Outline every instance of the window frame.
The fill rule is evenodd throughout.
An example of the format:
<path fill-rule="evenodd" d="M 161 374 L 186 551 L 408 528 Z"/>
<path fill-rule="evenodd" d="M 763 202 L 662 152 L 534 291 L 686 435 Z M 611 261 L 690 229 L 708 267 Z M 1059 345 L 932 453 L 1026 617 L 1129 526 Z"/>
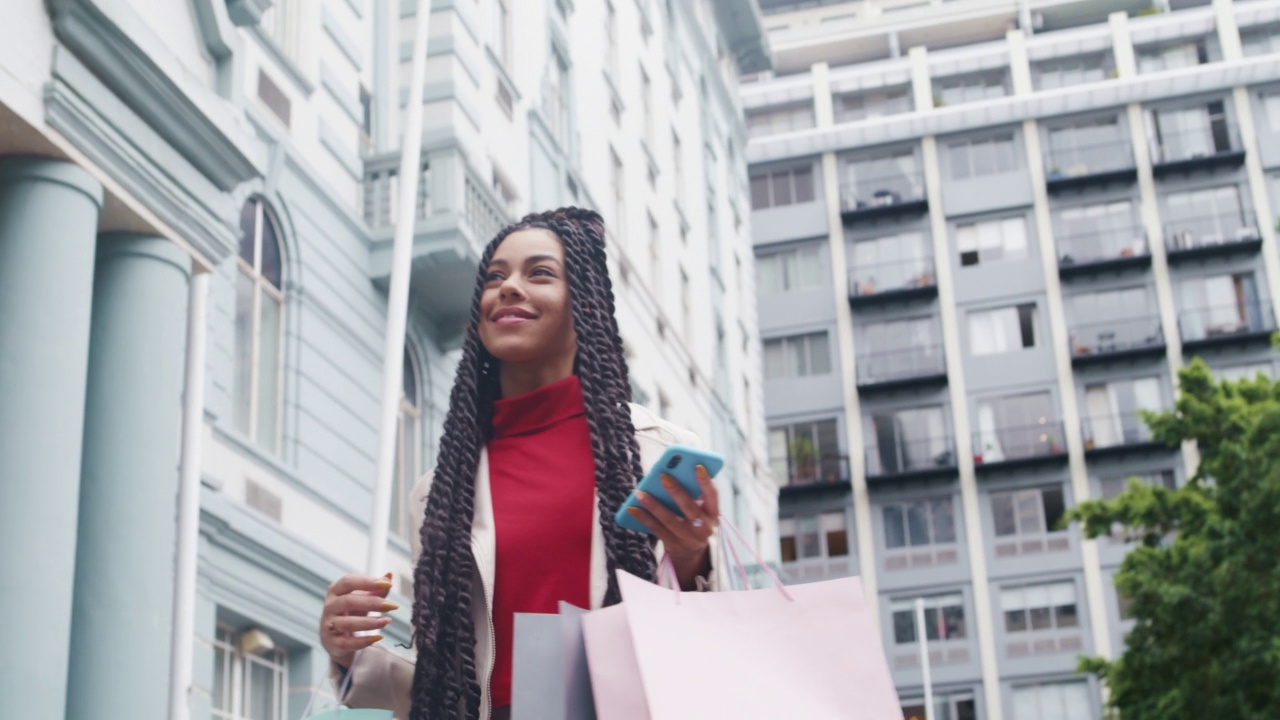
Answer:
<path fill-rule="evenodd" d="M 988 504 L 992 517 L 992 537 L 997 541 L 1012 539 L 1040 538 L 1067 533 L 1067 529 L 1058 530 L 1053 528 L 1065 513 L 1067 506 L 1067 496 L 1065 488 L 1059 483 L 994 491 L 988 494 Z M 1036 508 L 1038 515 L 1037 519 L 1042 529 L 1037 532 L 1023 527 L 1024 516 L 1020 515 L 1018 504 L 1020 499 L 1028 498 L 1033 494 L 1037 495 Z M 1010 514 L 1014 523 L 1013 533 L 1002 533 L 998 521 L 999 512 L 996 507 L 997 501 L 1008 498 Z M 1049 503 L 1046 493 L 1056 492 L 1060 498 L 1062 511 L 1057 517 L 1054 522 L 1050 523 Z"/>
<path fill-rule="evenodd" d="M 398 407 L 394 482 L 390 529 L 392 535 L 408 543 L 411 539 L 410 535 L 414 530 L 410 498 L 417 481 L 423 472 L 423 463 L 426 454 L 424 444 L 424 404 L 422 377 L 416 353 L 406 341 L 404 352 L 404 373 Z M 409 397 L 408 389 L 410 377 L 414 390 L 413 397 Z"/>
<path fill-rule="evenodd" d="M 928 644 L 967 641 L 969 637 L 965 595 L 960 589 L 951 592 L 905 597 L 891 598 L 889 602 L 889 611 L 888 615 L 892 630 L 892 638 L 895 646 L 915 646 L 920 644 L 916 629 L 916 619 L 915 600 L 919 597 L 925 600 L 924 621 Z M 929 637 L 929 630 L 937 628 L 938 615 L 946 616 L 945 610 L 949 608 L 958 608 L 960 613 L 959 634 L 941 638 L 941 632 L 937 633 L 939 637 Z M 908 613 L 911 638 L 907 639 L 900 635 L 899 616 Z M 935 622 L 930 622 L 931 610 Z"/>
<path fill-rule="evenodd" d="M 264 295 L 278 305 L 277 334 L 274 343 L 276 349 L 275 376 L 275 397 L 270 400 L 275 406 L 275 426 L 272 433 L 270 447 L 263 449 L 275 456 L 280 452 L 283 421 L 284 368 L 284 346 L 286 319 L 286 261 L 285 246 L 280 225 L 266 200 L 256 195 L 245 202 L 254 204 L 253 239 L 253 262 L 246 262 L 241 251 L 236 257 L 236 270 L 237 286 L 242 276 L 250 282 L 252 297 L 251 302 L 249 336 L 249 361 L 247 425 L 243 428 L 233 412 L 233 423 L 256 447 L 263 447 L 259 438 L 259 427 L 261 403 L 261 368 L 263 301 Z M 280 265 L 279 287 L 275 286 L 262 272 L 264 226 L 269 222 L 275 237 Z M 233 386 L 233 399 L 238 402 L 238 393 Z M 233 380 L 233 385 L 238 386 L 238 381 Z"/>
<path fill-rule="evenodd" d="M 246 687 L 252 687 L 250 672 L 254 665 L 264 666 L 271 671 L 275 684 L 273 688 L 274 699 L 272 705 L 276 716 L 270 720 L 282 720 L 288 717 L 289 679 L 288 654 L 282 647 L 269 651 L 272 661 L 243 653 L 234 640 L 239 636 L 235 628 L 225 623 L 218 623 L 211 644 L 214 651 L 214 680 L 210 692 L 211 705 L 210 709 L 211 717 L 217 720 L 249 720 L 247 701 L 253 699 L 246 692 Z M 219 671 L 223 674 L 223 699 L 214 697 Z M 223 703 L 231 704 L 230 710 L 219 706 Z M 222 662 L 218 662 L 218 653 L 223 655 Z"/>
<path fill-rule="evenodd" d="M 1006 637 L 1024 637 L 1044 633 L 1078 630 L 1082 627 L 1080 591 L 1073 578 L 1046 582 L 1035 582 L 1001 587 L 999 600 L 1002 623 L 1002 631 Z M 1028 591 L 1044 589 L 1048 594 L 1049 605 L 1031 605 L 1031 600 L 1026 597 Z M 1054 590 L 1069 590 L 1071 603 L 1067 604 L 1053 602 Z M 1013 593 L 1023 593 L 1022 607 L 1010 609 L 1006 597 Z M 1018 629 L 1011 629 L 1009 615 L 1014 612 L 1021 612 L 1024 624 Z M 1036 611 L 1045 612 L 1049 622 L 1048 626 L 1036 627 Z M 1068 624 L 1060 624 L 1062 616 L 1070 616 L 1074 620 Z M 1071 613 L 1063 613 L 1060 609 L 1071 607 Z"/>
<path fill-rule="evenodd" d="M 830 332 L 825 329 L 815 331 L 764 339 L 763 352 L 765 360 L 765 380 L 781 380 L 820 377 L 832 374 L 834 370 L 831 358 L 831 349 Z M 779 348 L 776 352 L 781 352 L 782 374 L 773 374 L 770 370 L 769 358 L 774 347 Z M 798 352 L 802 354 L 801 368 L 795 368 L 791 362 L 795 346 L 799 346 Z M 820 354 L 815 350 L 814 345 L 820 336 L 826 352 Z M 821 355 L 825 355 L 825 363 L 816 361 Z M 825 370 L 814 369 L 825 364 Z"/>

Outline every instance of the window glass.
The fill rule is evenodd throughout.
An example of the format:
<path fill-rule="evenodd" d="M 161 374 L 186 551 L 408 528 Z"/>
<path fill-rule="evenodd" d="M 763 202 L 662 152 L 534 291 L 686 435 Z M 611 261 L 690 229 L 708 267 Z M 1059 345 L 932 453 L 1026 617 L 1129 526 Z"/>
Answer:
<path fill-rule="evenodd" d="M 977 356 L 1005 353 L 1036 346 L 1035 337 L 1036 314 L 1034 303 L 970 312 L 969 317 L 970 350 L 972 355 Z"/>

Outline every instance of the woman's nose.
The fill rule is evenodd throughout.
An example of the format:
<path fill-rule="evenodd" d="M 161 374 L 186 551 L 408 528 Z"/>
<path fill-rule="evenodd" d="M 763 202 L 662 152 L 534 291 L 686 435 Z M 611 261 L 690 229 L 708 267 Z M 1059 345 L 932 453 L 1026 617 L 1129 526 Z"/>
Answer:
<path fill-rule="evenodd" d="M 500 296 L 504 298 L 511 297 L 524 297 L 523 289 L 517 276 L 513 274 L 505 279 L 500 287 Z"/>

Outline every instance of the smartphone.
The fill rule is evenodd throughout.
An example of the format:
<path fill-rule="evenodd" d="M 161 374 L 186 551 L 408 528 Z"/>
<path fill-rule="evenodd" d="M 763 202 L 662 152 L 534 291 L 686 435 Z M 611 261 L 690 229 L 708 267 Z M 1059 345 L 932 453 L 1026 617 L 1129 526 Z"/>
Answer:
<path fill-rule="evenodd" d="M 681 445 L 671 445 L 648 471 L 636 488 L 650 495 L 675 514 L 683 518 L 683 513 L 662 484 L 661 475 L 668 474 L 696 500 L 702 496 L 702 490 L 696 479 L 696 466 L 703 465 L 712 478 L 723 468 L 724 459 L 716 453 Z M 614 517 L 618 526 L 635 531 L 651 534 L 653 532 L 628 512 L 629 507 L 645 508 L 633 491 Z"/>

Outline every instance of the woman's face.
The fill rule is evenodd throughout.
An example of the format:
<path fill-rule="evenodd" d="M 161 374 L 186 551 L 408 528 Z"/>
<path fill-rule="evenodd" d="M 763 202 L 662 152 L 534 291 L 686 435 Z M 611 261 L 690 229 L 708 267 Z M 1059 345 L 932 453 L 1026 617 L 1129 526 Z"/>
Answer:
<path fill-rule="evenodd" d="M 532 228 L 513 232 L 500 243 L 486 269 L 486 281 L 481 298 L 479 332 L 481 342 L 491 355 L 503 362 L 525 364 L 572 362 L 577 350 L 576 334 L 573 324 L 563 246 L 555 234 L 545 229 Z"/>

